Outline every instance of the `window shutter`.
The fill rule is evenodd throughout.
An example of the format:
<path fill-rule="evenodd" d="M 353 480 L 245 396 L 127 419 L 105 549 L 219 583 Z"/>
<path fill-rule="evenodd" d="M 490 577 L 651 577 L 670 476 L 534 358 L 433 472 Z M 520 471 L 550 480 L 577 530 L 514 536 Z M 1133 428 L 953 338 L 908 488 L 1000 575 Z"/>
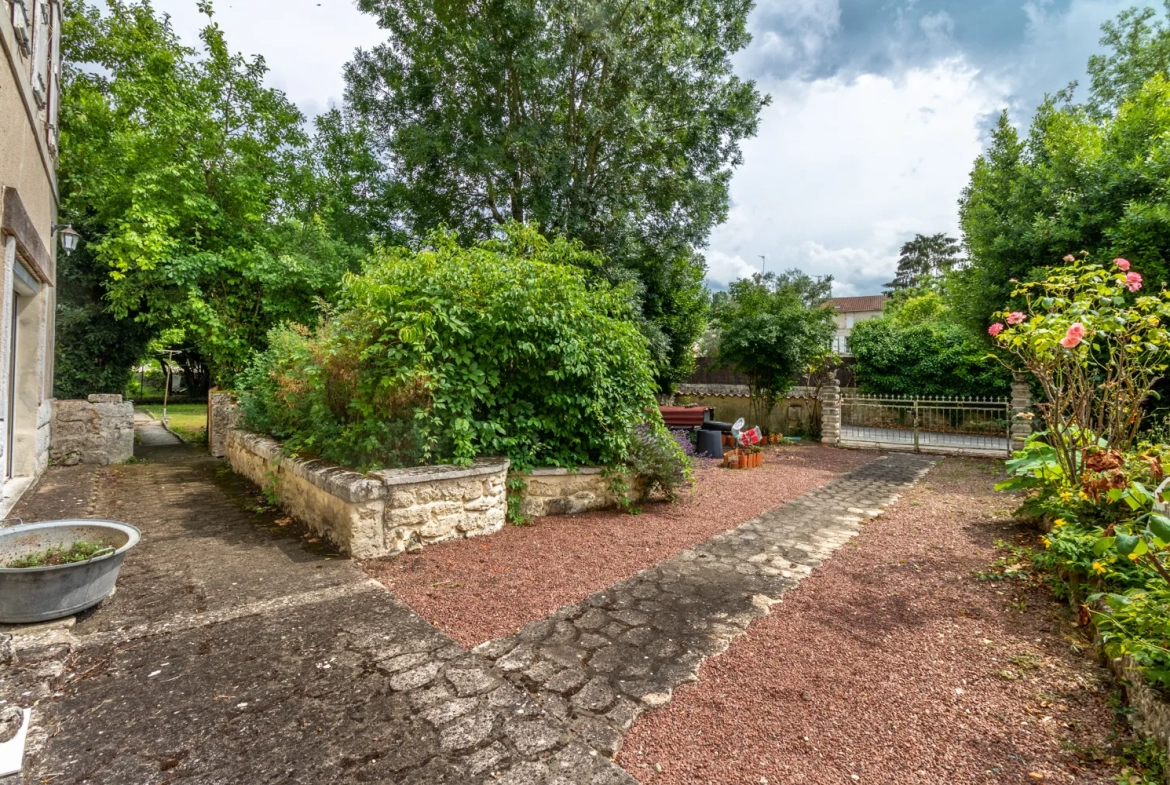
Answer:
<path fill-rule="evenodd" d="M 30 15 L 28 11 L 28 0 L 13 0 L 12 7 L 12 20 L 15 36 L 22 53 L 27 57 L 30 53 Z"/>
<path fill-rule="evenodd" d="M 36 4 L 34 14 L 34 38 L 32 82 L 34 96 L 39 106 L 44 108 L 47 102 L 49 74 L 48 70 L 49 52 L 49 31 L 50 23 L 48 3 L 44 0 L 33 0 Z"/>
<path fill-rule="evenodd" d="M 51 49 L 48 57 L 51 80 L 49 87 L 49 105 L 46 132 L 47 141 L 51 150 L 56 153 L 58 148 L 59 138 L 58 118 L 61 95 L 60 79 L 61 67 L 61 14 L 60 7 L 56 2 L 50 6 L 51 18 Z"/>

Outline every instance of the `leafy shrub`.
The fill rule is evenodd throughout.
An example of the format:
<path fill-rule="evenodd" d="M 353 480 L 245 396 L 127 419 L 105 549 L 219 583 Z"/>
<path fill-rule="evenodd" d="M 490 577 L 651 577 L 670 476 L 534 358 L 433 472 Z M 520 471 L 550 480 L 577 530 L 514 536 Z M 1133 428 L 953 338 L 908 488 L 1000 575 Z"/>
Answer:
<path fill-rule="evenodd" d="M 657 490 L 661 490 L 668 501 L 673 501 L 677 498 L 679 490 L 691 480 L 692 475 L 689 460 L 676 436 L 659 423 L 639 424 L 633 431 L 626 463 L 631 474 L 641 482 L 640 499 L 644 500 Z"/>
<path fill-rule="evenodd" d="M 906 300 L 881 317 L 861 322 L 854 327 L 849 338 L 849 347 L 856 360 L 854 370 L 861 388 L 870 394 L 915 396 L 1002 396 L 1010 392 L 1011 376 L 1000 364 L 988 358 L 986 349 L 962 327 L 957 325 L 937 293 L 929 293 Z"/>
<path fill-rule="evenodd" d="M 1110 270 L 1071 255 L 1065 257 L 1066 266 L 1052 270 L 1044 280 L 1019 285 L 1012 296 L 1027 303 L 1022 311 L 1000 312 L 988 331 L 1000 346 L 1013 355 L 1018 366 L 1035 377 L 1045 397 L 1038 405 L 1066 476 L 1075 476 L 1086 455 L 1104 443 L 1109 449 L 1128 450 L 1135 442 L 1154 380 L 1165 374 L 1170 343 L 1170 292 L 1133 296 L 1144 287 L 1142 277 L 1126 259 L 1115 259 Z"/>
<path fill-rule="evenodd" d="M 358 276 L 346 276 L 338 307 L 314 329 L 292 326 L 273 331 L 269 348 L 248 371 L 242 403 L 248 426 L 283 439 L 289 449 L 364 469 L 427 462 L 468 462 L 480 455 L 506 455 L 521 469 L 533 466 L 622 465 L 632 452 L 646 448 L 634 429 L 649 416 L 657 417 L 646 341 L 635 324 L 634 289 L 593 283 L 583 271 L 602 262 L 565 239 L 548 240 L 527 226 L 511 225 L 503 236 L 464 249 L 449 232 L 434 232 L 423 249 L 377 249 Z M 672 470 L 651 468 L 643 456 L 635 459 L 657 478 L 672 475 Z M 665 430 L 659 419 L 651 431 Z"/>

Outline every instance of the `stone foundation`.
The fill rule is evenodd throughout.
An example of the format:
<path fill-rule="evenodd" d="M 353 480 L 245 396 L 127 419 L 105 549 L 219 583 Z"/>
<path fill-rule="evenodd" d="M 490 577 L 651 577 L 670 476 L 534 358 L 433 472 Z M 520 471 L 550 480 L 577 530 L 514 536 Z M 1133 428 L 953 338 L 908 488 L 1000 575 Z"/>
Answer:
<path fill-rule="evenodd" d="M 522 515 L 536 517 L 550 515 L 575 514 L 595 510 L 615 507 L 620 499 L 609 491 L 610 480 L 602 474 L 602 469 L 595 467 L 585 467 L 576 471 L 560 468 L 541 468 L 533 470 L 531 474 L 512 474 L 526 481 L 527 489 L 524 493 L 521 509 Z"/>
<path fill-rule="evenodd" d="M 506 516 L 506 481 L 509 462 L 505 459 L 483 459 L 470 466 L 431 466 L 377 471 L 365 475 L 323 461 L 294 459 L 280 454 L 280 444 L 272 439 L 233 429 L 226 435 L 226 455 L 233 469 L 275 496 L 283 508 L 305 523 L 313 533 L 328 539 L 351 558 L 363 559 L 392 555 L 444 540 L 492 533 L 503 527 Z"/>
<path fill-rule="evenodd" d="M 49 458 L 58 465 L 74 465 L 80 463 L 107 465 L 120 463 L 134 456 L 134 417 L 133 404 L 122 400 L 122 395 L 90 395 L 87 401 L 75 400 L 58 400 L 53 403 L 52 436 Z"/>

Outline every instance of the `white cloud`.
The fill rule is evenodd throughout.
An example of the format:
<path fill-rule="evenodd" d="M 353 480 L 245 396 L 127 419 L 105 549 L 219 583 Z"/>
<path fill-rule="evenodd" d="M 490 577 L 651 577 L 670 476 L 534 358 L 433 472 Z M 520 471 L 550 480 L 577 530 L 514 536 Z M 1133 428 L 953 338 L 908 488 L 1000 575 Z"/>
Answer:
<path fill-rule="evenodd" d="M 236 0 L 229 2 L 219 0 L 214 4 L 215 20 L 224 31 L 230 49 L 248 55 L 263 54 L 270 70 L 268 84 L 281 90 L 310 117 L 342 102 L 345 87 L 342 69 L 357 48 L 368 48 L 385 40 L 386 33 L 378 28 L 373 17 L 359 12 L 351 0 Z M 155 0 L 153 5 L 157 11 L 171 15 L 175 28 L 186 44 L 202 48 L 198 36 L 208 19 L 196 11 L 196 0 Z"/>
<path fill-rule="evenodd" d="M 797 267 L 812 275 L 833 274 L 840 294 L 874 293 L 894 273 L 899 245 L 915 233 L 957 232 L 957 201 L 973 162 L 982 150 L 981 130 L 985 116 L 1001 107 L 1008 88 L 981 75 L 959 58 L 908 71 L 896 78 L 866 74 L 850 80 L 831 78 L 805 83 L 789 80 L 760 85 L 773 94 L 774 103 L 762 113 L 759 136 L 744 143 L 744 162 L 732 182 L 730 219 L 714 233 L 708 255 L 711 280 L 724 284 L 738 275 L 738 267 L 727 260 L 757 260 L 760 253 L 767 256 L 769 269 Z"/>

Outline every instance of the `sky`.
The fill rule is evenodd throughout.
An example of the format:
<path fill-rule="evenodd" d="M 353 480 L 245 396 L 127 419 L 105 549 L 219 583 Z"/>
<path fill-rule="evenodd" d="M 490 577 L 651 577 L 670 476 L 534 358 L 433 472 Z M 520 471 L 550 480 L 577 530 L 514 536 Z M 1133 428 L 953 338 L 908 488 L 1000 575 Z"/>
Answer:
<path fill-rule="evenodd" d="M 812 275 L 833 275 L 837 296 L 877 293 L 893 275 L 901 245 L 917 233 L 959 235 L 957 203 L 974 161 L 988 143 L 988 131 L 1000 111 L 1008 109 L 1016 125 L 1025 126 L 1042 97 L 1084 77 L 1086 60 L 1099 49 L 1100 25 L 1131 5 L 1154 4 L 1158 0 L 758 0 L 749 22 L 753 43 L 734 57 L 736 71 L 772 97 L 761 116 L 758 136 L 743 142 L 743 162 L 733 177 L 728 220 L 713 231 L 706 253 L 709 284 L 715 289 L 754 271 L 798 268 Z M 310 117 L 344 100 L 343 66 L 357 49 L 382 42 L 384 33 L 348 0 L 216 0 L 216 17 L 233 49 L 263 56 L 271 70 L 268 78 Z M 169 13 L 178 32 L 193 44 L 205 19 L 195 11 L 195 0 L 155 0 L 155 9 Z"/>

